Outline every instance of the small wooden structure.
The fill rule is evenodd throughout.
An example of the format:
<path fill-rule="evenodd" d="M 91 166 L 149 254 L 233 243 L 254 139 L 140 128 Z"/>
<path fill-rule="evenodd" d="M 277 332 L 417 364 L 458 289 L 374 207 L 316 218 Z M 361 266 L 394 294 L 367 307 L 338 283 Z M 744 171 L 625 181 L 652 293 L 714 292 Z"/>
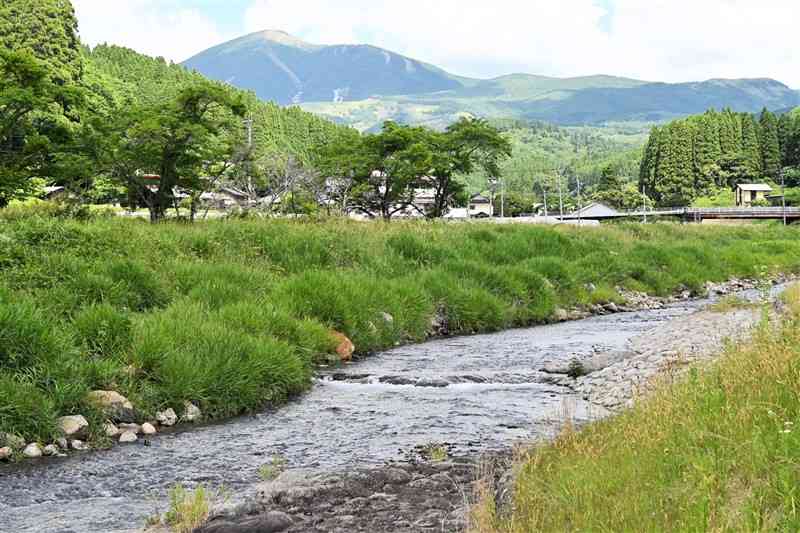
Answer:
<path fill-rule="evenodd" d="M 760 201 L 767 201 L 767 195 L 773 191 L 772 187 L 764 183 L 757 184 L 738 184 L 736 191 L 736 207 L 752 207 L 753 204 Z"/>

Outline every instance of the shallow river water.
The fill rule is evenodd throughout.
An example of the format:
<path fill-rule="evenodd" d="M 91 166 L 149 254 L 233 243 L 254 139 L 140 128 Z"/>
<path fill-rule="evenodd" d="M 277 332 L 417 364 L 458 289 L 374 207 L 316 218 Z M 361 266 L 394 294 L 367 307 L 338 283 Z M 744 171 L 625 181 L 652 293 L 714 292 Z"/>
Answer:
<path fill-rule="evenodd" d="M 173 483 L 223 485 L 236 493 L 258 482 L 258 468 L 277 453 L 287 459 L 289 468 L 335 469 L 399 459 L 416 445 L 442 441 L 468 453 L 507 447 L 515 442 L 550 435 L 562 424 L 566 412 L 580 423 L 601 414 L 565 389 L 546 384 L 541 369 L 549 363 L 569 361 L 576 355 L 624 348 L 629 339 L 663 322 L 694 311 L 707 302 L 697 301 L 676 304 L 666 309 L 593 317 L 585 320 L 479 336 L 444 339 L 388 351 L 323 375 L 308 394 L 277 410 L 241 418 L 223 424 L 156 436 L 149 447 L 139 444 L 115 447 L 111 450 L 0 468 L 0 532 L 68 532 L 81 533 L 130 531 L 140 527 L 158 505 L 163 513 L 166 492 Z"/>

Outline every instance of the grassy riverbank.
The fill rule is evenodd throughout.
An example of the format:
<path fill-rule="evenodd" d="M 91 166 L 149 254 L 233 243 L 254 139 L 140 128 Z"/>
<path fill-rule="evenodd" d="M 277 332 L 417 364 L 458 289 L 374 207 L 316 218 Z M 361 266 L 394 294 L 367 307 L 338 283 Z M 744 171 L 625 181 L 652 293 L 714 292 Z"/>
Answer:
<path fill-rule="evenodd" d="M 478 522 L 474 530 L 480 533 L 546 531 L 800 531 L 800 469 L 800 287 L 787 293 L 790 309 L 785 324 L 777 331 L 765 325 L 749 344 L 731 348 L 712 368 L 693 372 L 678 384 L 665 384 L 647 401 L 615 418 L 589 426 L 581 432 L 566 431 L 555 443 L 534 449 L 524 459 L 516 488 L 513 517 L 494 522 L 490 500 L 475 509 Z"/>
<path fill-rule="evenodd" d="M 425 340 L 435 316 L 452 334 L 490 331 L 548 321 L 557 309 L 617 299 L 616 285 L 663 295 L 682 287 L 699 291 L 705 281 L 755 275 L 764 268 L 776 271 L 800 271 L 800 232 L 776 227 L 709 228 L 668 225 L 591 228 L 551 228 L 516 225 L 462 224 L 253 221 L 218 221 L 192 225 L 170 223 L 154 226 L 139 220 L 103 219 L 86 222 L 0 214 L 0 430 L 46 441 L 55 436 L 55 417 L 78 413 L 101 420 L 84 401 L 88 390 L 113 389 L 130 398 L 144 419 L 167 405 L 179 409 L 185 399 L 197 403 L 209 418 L 222 418 L 283 401 L 308 387 L 315 364 L 330 360 L 334 344 L 329 333 L 332 328 L 348 335 L 362 354 L 404 343 Z"/>

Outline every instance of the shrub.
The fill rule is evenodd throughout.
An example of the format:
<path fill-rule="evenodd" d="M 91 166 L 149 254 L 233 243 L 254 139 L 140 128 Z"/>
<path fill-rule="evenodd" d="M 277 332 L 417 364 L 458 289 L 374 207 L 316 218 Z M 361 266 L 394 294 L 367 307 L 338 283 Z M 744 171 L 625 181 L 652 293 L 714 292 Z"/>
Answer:
<path fill-rule="evenodd" d="M 14 302 L 0 302 L 0 369 L 11 371 L 19 371 L 39 365 L 48 365 L 73 352 L 68 337 L 52 319 L 48 318 L 33 304 L 24 300 Z"/>

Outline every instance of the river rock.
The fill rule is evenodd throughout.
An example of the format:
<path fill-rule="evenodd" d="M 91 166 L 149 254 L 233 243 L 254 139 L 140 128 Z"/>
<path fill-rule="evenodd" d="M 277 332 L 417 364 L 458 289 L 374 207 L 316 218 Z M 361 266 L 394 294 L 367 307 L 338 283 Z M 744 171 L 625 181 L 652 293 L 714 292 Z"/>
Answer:
<path fill-rule="evenodd" d="M 51 444 L 46 446 L 45 446 L 43 450 L 43 454 L 46 456 L 57 456 L 60 452 L 59 448 L 55 444 Z"/>
<path fill-rule="evenodd" d="M 26 444 L 25 439 L 17 435 L 13 434 L 4 434 L 0 440 L 4 444 L 9 447 L 13 450 L 20 450 L 24 448 Z"/>
<path fill-rule="evenodd" d="M 90 392 L 87 397 L 88 401 L 93 404 L 102 409 L 107 416 L 114 422 L 132 423 L 135 422 L 135 412 L 134 407 L 130 401 L 120 394 L 114 391 L 101 391 L 99 390 Z"/>
<path fill-rule="evenodd" d="M 132 423 L 125 423 L 123 424 L 119 424 L 118 428 L 120 433 L 131 432 L 137 435 L 142 433 L 142 426 L 138 424 Z"/>
<path fill-rule="evenodd" d="M 55 443 L 62 449 L 65 450 L 69 448 L 69 441 L 65 437 L 61 437 L 57 439 L 56 439 Z"/>
<path fill-rule="evenodd" d="M 138 439 L 137 434 L 131 431 L 125 431 L 120 435 L 119 440 L 120 443 L 135 443 Z"/>
<path fill-rule="evenodd" d="M 181 419 L 186 422 L 196 422 L 200 421 L 202 417 L 202 413 L 199 407 L 188 401 L 184 403 L 184 413 Z"/>
<path fill-rule="evenodd" d="M 85 438 L 88 432 L 89 424 L 85 417 L 78 415 L 72 416 L 65 416 L 58 419 L 58 426 L 64 436 L 68 438 Z"/>
<path fill-rule="evenodd" d="M 277 511 L 271 511 L 261 515 L 241 520 L 234 522 L 226 520 L 213 520 L 204 526 L 196 530 L 196 533 L 278 533 L 286 530 L 293 525 L 293 520 L 288 514 Z"/>
<path fill-rule="evenodd" d="M 9 447 L 4 447 L 0 448 L 0 461 L 6 461 L 10 459 L 13 453 L 13 450 Z"/>
<path fill-rule="evenodd" d="M 178 421 L 178 416 L 172 408 L 169 408 L 156 414 L 156 419 L 160 425 L 168 427 L 174 426 Z"/>
<path fill-rule="evenodd" d="M 397 468 L 387 468 L 384 473 L 387 483 L 394 484 L 396 485 L 409 483 L 411 480 L 411 475 L 404 470 Z"/>
<path fill-rule="evenodd" d="M 43 453 L 42 447 L 37 443 L 30 443 L 24 448 L 23 452 L 23 456 L 27 458 L 37 458 L 42 457 Z"/>
<path fill-rule="evenodd" d="M 559 322 L 564 322 L 569 320 L 570 316 L 568 312 L 565 309 L 559 308 L 554 311 L 554 319 Z"/>
<path fill-rule="evenodd" d="M 79 451 L 84 451 L 88 449 L 88 446 L 84 441 L 80 440 L 73 440 L 69 442 L 69 447 L 74 450 Z"/>
<path fill-rule="evenodd" d="M 332 331 L 331 334 L 334 339 L 337 343 L 336 352 L 342 362 L 348 362 L 352 360 L 352 357 L 355 350 L 355 346 L 349 338 L 340 332 Z"/>
<path fill-rule="evenodd" d="M 114 424 L 110 422 L 106 422 L 103 426 L 103 429 L 106 436 L 112 438 L 117 437 L 120 433 L 119 428 Z"/>
<path fill-rule="evenodd" d="M 145 423 L 141 425 L 141 430 L 144 435 L 153 435 L 157 433 L 157 432 L 156 428 L 151 424 L 149 423 Z"/>
<path fill-rule="evenodd" d="M 394 316 L 388 313 L 384 312 L 381 315 L 384 321 L 389 324 L 393 324 L 394 322 Z"/>

